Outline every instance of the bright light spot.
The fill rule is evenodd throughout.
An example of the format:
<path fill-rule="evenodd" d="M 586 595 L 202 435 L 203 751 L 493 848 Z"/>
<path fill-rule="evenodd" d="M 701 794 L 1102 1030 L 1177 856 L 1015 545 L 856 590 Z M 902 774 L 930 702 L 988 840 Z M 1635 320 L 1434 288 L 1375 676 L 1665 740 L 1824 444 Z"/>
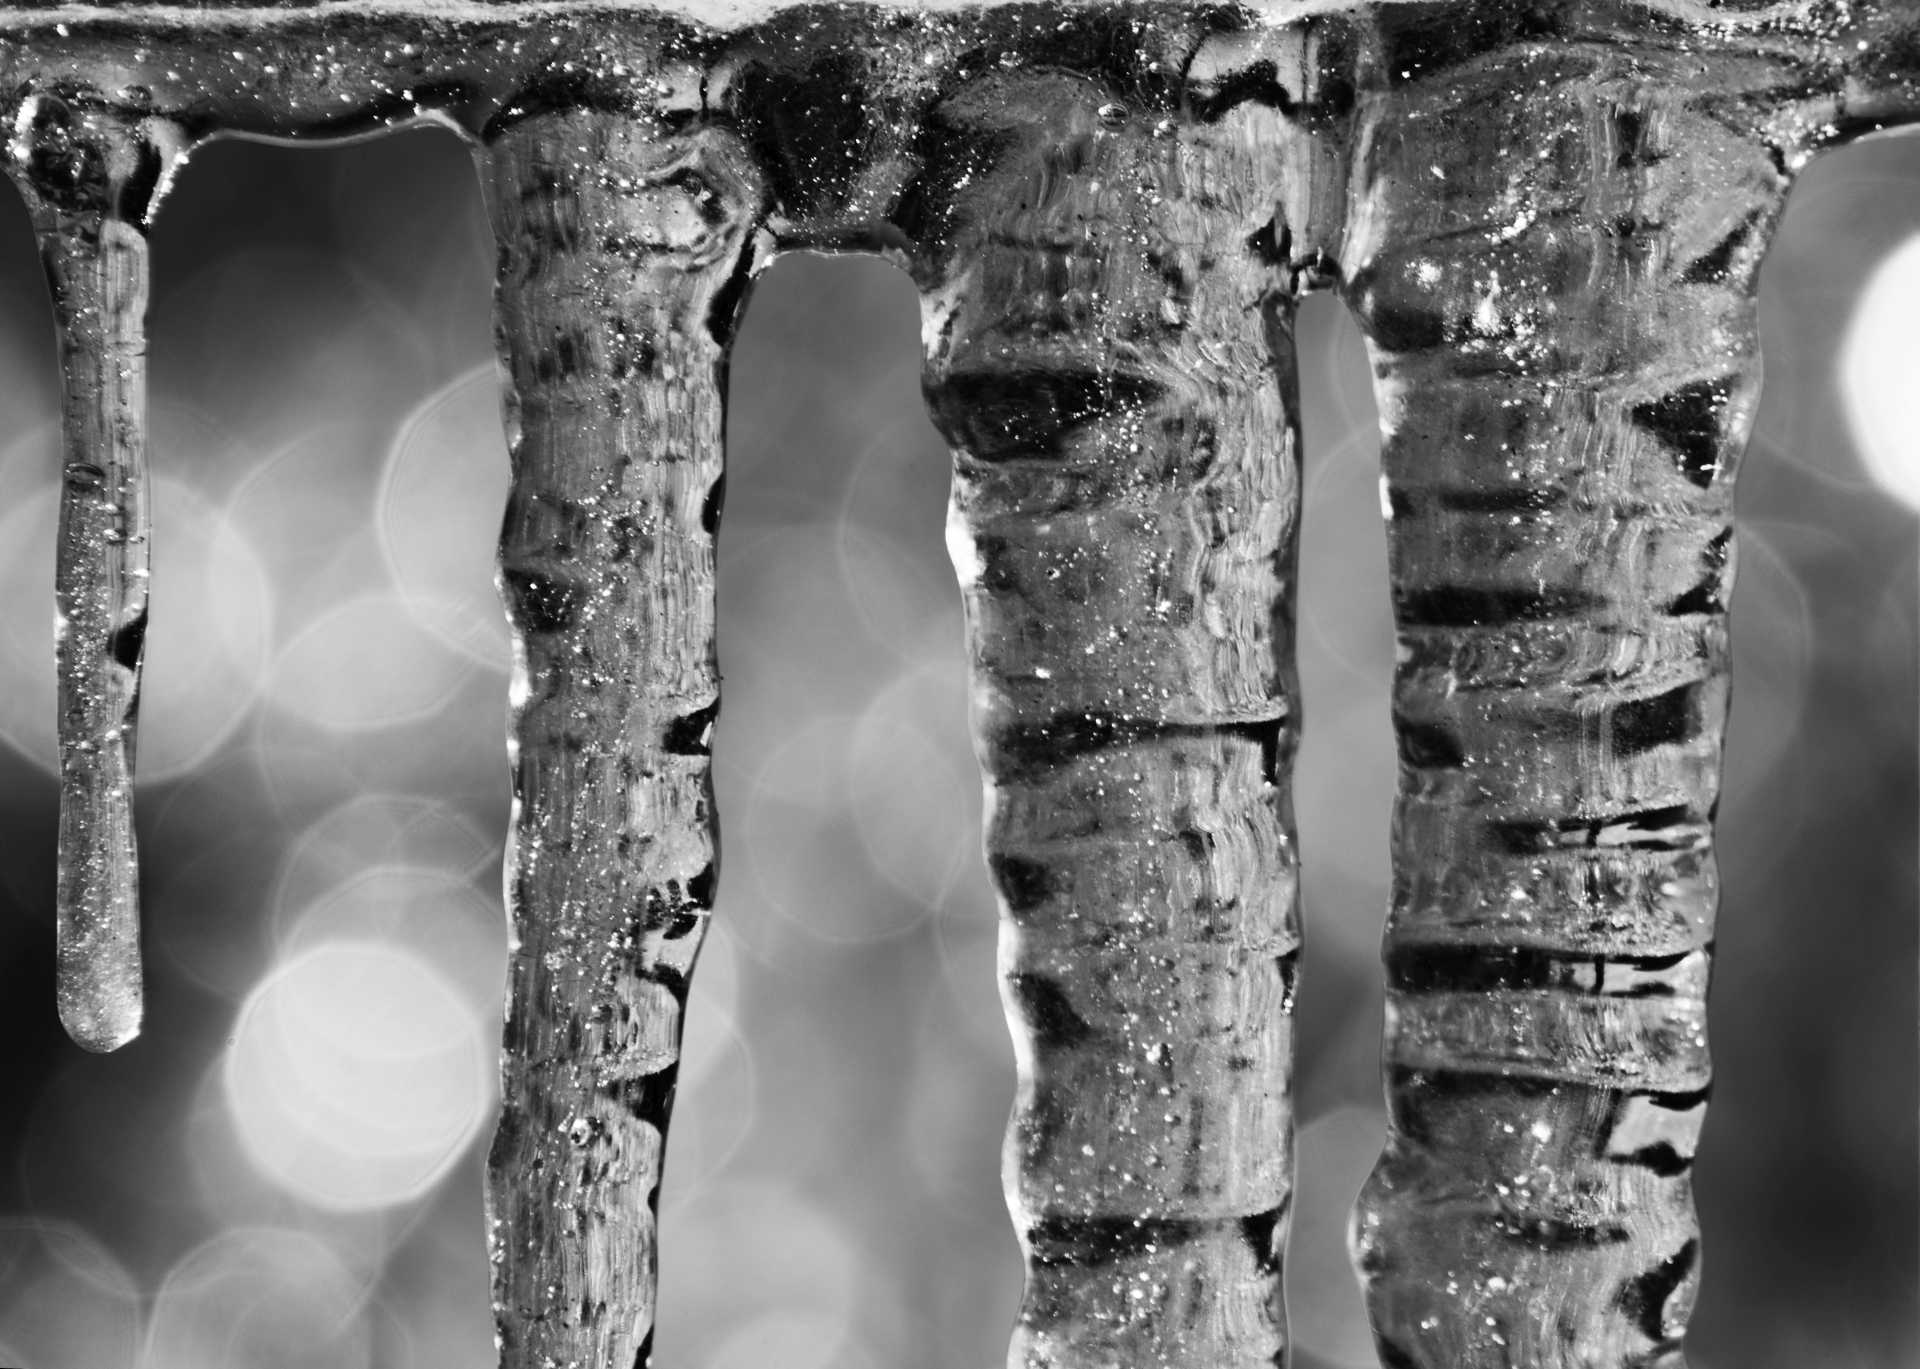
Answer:
<path fill-rule="evenodd" d="M 467 880 L 429 867 L 390 865 L 374 867 L 350 877 L 280 922 L 280 949 L 290 951 L 339 942 L 365 942 L 411 953 L 448 980 L 479 1021 L 498 1023 L 506 978 L 506 923 L 498 901 L 484 896 Z"/>
<path fill-rule="evenodd" d="M 225 1232 L 192 1251 L 169 1271 L 156 1300 L 139 1369 L 369 1369 L 371 1362 L 367 1291 L 324 1243 L 304 1233 L 276 1228 L 244 1228 Z"/>
<path fill-rule="evenodd" d="M 274 667 L 272 702 L 275 707 L 329 732 L 355 732 L 407 724 L 437 713 L 475 668 L 426 634 L 401 600 L 392 593 L 372 593 L 349 599 L 315 618 L 281 653 Z"/>
<path fill-rule="evenodd" d="M 1913 238 L 1887 258 L 1871 279 L 1853 315 L 1839 356 L 1840 382 L 1850 427 L 1868 471 L 1889 492 L 1911 506 L 1920 508 L 1920 413 L 1913 396 L 1916 375 L 1920 375 L 1920 251 L 1920 237 Z"/>
<path fill-rule="evenodd" d="M 197 768 L 232 734 L 261 690 L 266 668 L 271 612 L 267 570 L 249 540 L 186 482 L 158 476 L 151 485 L 152 581 L 138 756 L 138 776 L 145 784 L 177 777 Z M 0 739 L 49 772 L 56 768 L 53 575 L 59 497 L 51 476 L 56 462 L 13 497 L 0 523 L 0 618 Z M 18 448 L 3 463 L 12 475 L 27 478 L 15 458 Z"/>
<path fill-rule="evenodd" d="M 419 956 L 395 947 L 362 941 L 334 941 L 294 954 L 262 983 L 242 1008 L 225 1064 L 225 1099 L 242 1144 L 257 1168 L 284 1188 L 319 1206 L 350 1210 L 392 1206 L 419 1197 L 448 1172 L 490 1110 L 493 1035 L 446 977 Z"/>
<path fill-rule="evenodd" d="M 132 1369 L 138 1351 L 142 1310 L 140 1293 L 127 1271 L 97 1240 L 76 1225 L 51 1220 L 0 1218 L 0 1324 L 7 1332 L 0 1363 L 43 1369 Z"/>
<path fill-rule="evenodd" d="M 509 468 L 500 414 L 498 368 L 491 362 L 452 381 L 415 410 L 403 426 L 389 456 L 378 498 L 379 538 L 388 569 L 405 604 L 427 631 L 483 666 L 505 671 L 512 657 L 507 621 L 494 584 L 495 554 L 509 485 Z"/>

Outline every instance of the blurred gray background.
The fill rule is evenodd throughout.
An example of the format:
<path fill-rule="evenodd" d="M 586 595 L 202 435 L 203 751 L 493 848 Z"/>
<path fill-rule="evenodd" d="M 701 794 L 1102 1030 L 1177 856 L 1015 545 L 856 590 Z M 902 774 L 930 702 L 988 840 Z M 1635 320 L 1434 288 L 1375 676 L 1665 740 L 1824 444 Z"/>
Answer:
<path fill-rule="evenodd" d="M 0 215 L 0 1009 L 0 1364 L 31 1369 L 472 1369 L 492 1363 L 480 1191 L 499 1007 L 506 641 L 489 564 L 506 476 L 488 334 L 490 245 L 467 152 L 448 134 L 417 132 L 324 152 L 221 143 L 195 157 L 160 219 L 153 309 L 154 609 L 141 757 L 151 1002 L 145 1037 L 105 1060 L 66 1044 L 54 1019 L 51 590 L 57 415 L 49 316 L 23 212 L 8 196 Z M 978 854 L 979 788 L 967 741 L 959 606 L 942 539 L 948 461 L 918 399 L 918 310 L 908 282 L 875 261 L 789 258 L 759 282 L 736 353 L 720 600 L 727 692 L 716 755 L 726 852 L 717 925 L 698 979 L 666 1185 L 660 1361 L 677 1369 L 983 1369 L 1001 1364 L 1019 1278 L 997 1167 L 1014 1080 L 994 979 L 994 907 Z M 1725 886 L 1713 1020 L 1718 1089 L 1697 1171 L 1707 1266 L 1690 1361 L 1697 1369 L 1898 1369 L 1920 1363 L 1916 1318 L 1916 524 L 1920 479 L 1920 140 L 1856 146 L 1807 173 L 1769 263 L 1763 309 L 1769 388 L 1743 484 L 1735 701 L 1720 831 Z M 1300 1184 L 1288 1278 L 1300 1369 L 1363 1369 L 1373 1363 L 1344 1250 L 1345 1212 L 1381 1140 L 1377 959 L 1394 763 L 1386 709 L 1392 656 L 1376 485 L 1377 433 L 1362 345 L 1334 303 L 1316 299 L 1301 316 L 1308 452 L 1302 641 L 1307 734 L 1298 781 L 1309 951 L 1300 995 Z"/>

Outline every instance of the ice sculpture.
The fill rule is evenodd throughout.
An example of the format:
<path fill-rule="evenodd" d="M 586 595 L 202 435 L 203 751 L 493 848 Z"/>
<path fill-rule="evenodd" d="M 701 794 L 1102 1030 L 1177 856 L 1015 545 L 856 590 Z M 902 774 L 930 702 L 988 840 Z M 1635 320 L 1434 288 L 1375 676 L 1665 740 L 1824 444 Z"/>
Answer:
<path fill-rule="evenodd" d="M 1289 325 L 1299 291 L 1338 288 L 1366 328 L 1379 374 L 1400 661 L 1395 703 L 1402 767 L 1387 955 L 1392 1133 L 1355 1224 L 1380 1349 L 1389 1368 L 1675 1365 L 1699 1261 L 1687 1177 L 1709 1083 L 1704 1006 L 1715 899 L 1711 836 L 1725 700 L 1732 476 L 1757 388 L 1753 276 L 1794 172 L 1821 147 L 1920 115 L 1920 12 L 1893 2 L 1680 0 L 1269 0 L 1246 4 L 149 6 L 0 9 L 10 168 L 34 212 L 55 290 L 67 371 L 66 499 L 61 536 L 61 1009 L 78 1040 L 109 1049 L 138 1027 L 131 780 L 145 573 L 140 392 L 145 219 L 180 155 L 210 135 L 334 138 L 431 117 L 474 140 L 500 238 L 499 322 L 515 473 L 500 572 L 517 639 L 510 895 L 517 935 L 491 1193 L 498 1330 L 507 1369 L 614 1369 L 651 1362 L 656 1202 L 687 986 L 713 893 L 716 844 L 706 750 L 718 700 L 711 607 L 726 348 L 751 273 L 790 247 L 886 252 L 922 286 L 930 405 L 957 453 L 952 543 L 966 598 L 1007 982 L 1023 1073 L 1007 1162 L 1029 1279 L 1011 1359 L 1024 1366 L 1276 1364 L 1286 1353 L 1279 1270 L 1290 1187 L 1290 1012 L 1297 936 L 1288 772 L 1299 720 L 1290 653 L 1298 439 Z"/>

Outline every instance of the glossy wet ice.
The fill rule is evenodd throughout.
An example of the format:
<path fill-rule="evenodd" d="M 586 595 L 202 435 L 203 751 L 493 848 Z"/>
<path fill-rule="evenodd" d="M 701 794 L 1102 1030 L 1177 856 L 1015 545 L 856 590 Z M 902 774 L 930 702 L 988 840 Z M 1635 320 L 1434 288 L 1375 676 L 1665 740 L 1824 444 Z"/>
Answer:
<path fill-rule="evenodd" d="M 1914 19 L 1882 7 L 1408 3 L 1368 9 L 1012 6 L 951 12 L 827 8 L 689 18 L 616 9 L 397 11 L 12 12 L 3 28 L 14 173 L 35 209 L 65 344 L 67 452 L 62 532 L 62 1014 L 83 1044 L 118 1045 L 139 1022 L 130 774 L 145 583 L 140 400 L 145 220 L 178 151 L 215 131 L 338 137 L 430 115 L 476 141 L 501 249 L 497 307 L 515 471 L 500 572 L 516 640 L 510 900 L 517 940 L 490 1193 L 502 1363 L 520 1369 L 646 1364 L 654 1328 L 654 1230 L 685 996 L 714 889 L 716 838 L 706 751 L 719 692 L 711 645 L 726 349 L 751 274 L 784 247 L 882 250 L 922 288 L 930 408 L 957 453 L 951 544 L 966 604 L 1008 1001 L 1023 1072 L 1008 1148 L 1008 1193 L 1029 1269 L 1012 1361 L 1025 1365 L 1272 1364 L 1286 1349 L 1280 1270 L 1289 1201 L 1296 867 L 1287 782 L 1299 722 L 1291 656 L 1298 447 L 1290 311 L 1302 289 L 1338 288 L 1367 332 L 1379 383 L 1399 658 L 1394 707 L 1402 763 L 1387 948 L 1389 1145 L 1358 1207 L 1356 1245 L 1383 1362 L 1400 1366 L 1675 1365 L 1700 1258 L 1687 1179 L 1710 1078 L 1703 1011 L 1717 889 L 1710 842 L 1725 705 L 1732 476 L 1757 387 L 1753 274 L 1794 172 L 1817 148 L 1913 115 Z"/>

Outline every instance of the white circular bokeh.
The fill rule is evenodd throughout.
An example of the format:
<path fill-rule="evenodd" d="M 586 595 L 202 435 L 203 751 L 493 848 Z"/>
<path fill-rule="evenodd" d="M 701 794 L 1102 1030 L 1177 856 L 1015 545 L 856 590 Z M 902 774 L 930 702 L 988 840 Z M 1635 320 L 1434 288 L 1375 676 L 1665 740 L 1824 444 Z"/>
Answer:
<path fill-rule="evenodd" d="M 293 1229 L 244 1227 L 227 1230 L 189 1253 L 171 1268 L 156 1297 L 139 1367 L 145 1369 L 372 1369 L 368 1289 L 319 1238 Z"/>
<path fill-rule="evenodd" d="M 329 734 L 349 734 L 407 725 L 440 713 L 477 668 L 469 659 L 454 652 L 424 631 L 400 594 L 376 590 L 348 598 L 319 613 L 281 649 L 273 668 L 272 701 L 275 708 Z"/>
<path fill-rule="evenodd" d="M 326 1208 L 360 1210 L 397 1205 L 422 1197 L 454 1164 L 491 1112 L 496 1039 L 459 988 L 424 958 L 401 947 L 372 941 L 328 941 L 292 953 L 257 987 L 240 1011 L 224 1066 L 225 1103 L 248 1156 L 263 1174 L 307 1202 Z"/>
<path fill-rule="evenodd" d="M 134 1369 L 142 1322 L 141 1293 L 126 1269 L 96 1238 L 76 1224 L 48 1218 L 0 1217 L 0 1327 L 6 1328 L 0 1363 L 34 1369 Z"/>
<path fill-rule="evenodd" d="M 1839 354 L 1839 381 L 1849 425 L 1864 463 L 1879 485 L 1911 507 L 1920 508 L 1920 421 L 1909 392 L 1920 369 L 1920 332 L 1912 323 L 1920 311 L 1920 236 L 1913 237 L 1889 256 L 1876 271 L 1858 301 Z"/>

